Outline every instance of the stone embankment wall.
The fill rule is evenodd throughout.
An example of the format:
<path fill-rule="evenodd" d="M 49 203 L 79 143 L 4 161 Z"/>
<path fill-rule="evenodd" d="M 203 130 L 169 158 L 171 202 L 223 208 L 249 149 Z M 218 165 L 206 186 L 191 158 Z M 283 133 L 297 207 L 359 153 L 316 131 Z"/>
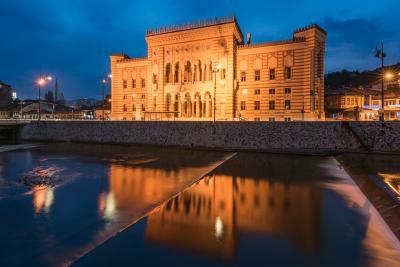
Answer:
<path fill-rule="evenodd" d="M 377 152 L 400 153 L 400 122 L 260 122 L 217 122 L 215 126 L 210 122 L 191 122 L 109 121 L 105 122 L 97 121 L 42 121 L 40 122 L 33 122 L 23 127 L 18 135 L 21 140 L 42 141 L 62 141 L 108 143 L 157 145 L 162 146 L 172 146 L 226 150 L 249 151 L 295 153 L 329 153 L 352 152 Z"/>

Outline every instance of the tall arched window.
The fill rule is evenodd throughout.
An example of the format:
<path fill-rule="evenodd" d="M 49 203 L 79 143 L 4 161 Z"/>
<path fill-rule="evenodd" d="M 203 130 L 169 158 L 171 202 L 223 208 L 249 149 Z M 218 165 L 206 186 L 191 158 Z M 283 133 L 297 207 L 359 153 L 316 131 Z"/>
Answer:
<path fill-rule="evenodd" d="M 202 81 L 203 79 L 203 75 L 201 62 L 199 59 L 198 63 L 198 67 L 199 77 L 199 81 Z"/>
<path fill-rule="evenodd" d="M 213 78 L 213 71 L 212 62 L 210 62 L 209 65 L 209 80 L 212 80 Z"/>
<path fill-rule="evenodd" d="M 192 80 L 192 74 L 191 65 L 190 61 L 187 61 L 187 62 L 184 69 L 184 82 L 191 82 Z"/>
<path fill-rule="evenodd" d="M 177 83 L 179 82 L 179 63 L 178 61 L 175 65 L 174 76 L 174 82 Z"/>
<path fill-rule="evenodd" d="M 194 65 L 193 72 L 193 80 L 195 83 L 198 79 L 197 78 L 197 65 Z"/>
<path fill-rule="evenodd" d="M 172 67 L 171 63 L 167 63 L 165 71 L 165 82 L 167 83 L 171 83 L 172 81 Z"/>
<path fill-rule="evenodd" d="M 167 112 L 172 111 L 171 108 L 171 103 L 172 99 L 171 98 L 171 94 L 168 93 L 166 96 L 166 106 L 165 108 Z"/>

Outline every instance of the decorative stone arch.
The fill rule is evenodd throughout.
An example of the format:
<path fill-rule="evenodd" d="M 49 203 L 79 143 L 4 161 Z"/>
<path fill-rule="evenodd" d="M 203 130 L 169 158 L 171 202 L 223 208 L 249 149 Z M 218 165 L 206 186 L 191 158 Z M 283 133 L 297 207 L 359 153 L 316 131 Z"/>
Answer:
<path fill-rule="evenodd" d="M 190 60 L 186 61 L 184 68 L 184 82 L 191 82 L 192 80 L 192 65 L 190 61 L 188 61 Z"/>
<path fill-rule="evenodd" d="M 165 83 L 172 83 L 173 79 L 172 77 L 173 77 L 172 65 L 171 63 L 167 63 L 165 67 Z"/>
<path fill-rule="evenodd" d="M 208 90 L 205 94 L 203 103 L 204 101 L 203 107 L 204 105 L 203 111 L 204 117 L 208 117 L 208 118 L 212 117 L 212 96 L 210 92 Z"/>
<path fill-rule="evenodd" d="M 272 56 L 268 58 L 268 68 L 277 68 L 277 58 L 274 56 Z"/>
<path fill-rule="evenodd" d="M 193 66 L 193 82 L 196 82 L 198 79 L 198 75 L 197 66 L 195 63 Z"/>
<path fill-rule="evenodd" d="M 179 76 L 180 72 L 180 66 L 179 64 L 181 63 L 177 62 L 176 61 L 174 68 L 174 83 L 179 83 L 180 81 L 179 77 L 180 75 Z"/>
<path fill-rule="evenodd" d="M 262 68 L 262 61 L 261 59 L 257 57 L 254 61 L 253 64 L 254 71 L 255 70 L 261 70 Z"/>
<path fill-rule="evenodd" d="M 192 105 L 191 96 L 189 92 L 187 92 L 184 97 L 183 108 L 183 113 L 185 117 L 191 117 L 192 115 Z"/>
<path fill-rule="evenodd" d="M 209 65 L 208 69 L 209 73 L 209 77 L 208 77 L 210 81 L 212 80 L 213 76 L 213 70 L 212 61 L 211 62 L 210 60 L 208 65 Z"/>
<path fill-rule="evenodd" d="M 201 98 L 201 94 L 198 92 L 196 92 L 194 96 L 193 114 L 193 115 L 197 117 L 201 117 L 202 115 L 202 110 L 203 110 Z"/>
<path fill-rule="evenodd" d="M 239 66 L 239 70 L 242 71 L 247 71 L 248 66 L 248 62 L 247 61 L 243 59 L 243 60 L 240 61 Z"/>
<path fill-rule="evenodd" d="M 284 58 L 284 67 L 292 67 L 293 65 L 293 60 L 294 62 L 293 57 L 292 55 L 286 55 Z"/>
<path fill-rule="evenodd" d="M 178 92 L 175 96 L 174 107 L 174 111 L 177 112 L 178 112 L 178 117 L 181 117 L 182 116 L 182 112 L 181 97 L 179 93 Z"/>
<path fill-rule="evenodd" d="M 197 64 L 198 66 L 198 73 L 199 81 L 202 81 L 204 77 L 203 76 L 203 69 L 202 69 L 203 67 L 201 61 L 202 60 L 198 60 Z"/>
<path fill-rule="evenodd" d="M 167 93 L 165 99 L 165 109 L 168 113 L 169 112 L 173 111 L 173 107 L 171 94 L 169 93 Z"/>

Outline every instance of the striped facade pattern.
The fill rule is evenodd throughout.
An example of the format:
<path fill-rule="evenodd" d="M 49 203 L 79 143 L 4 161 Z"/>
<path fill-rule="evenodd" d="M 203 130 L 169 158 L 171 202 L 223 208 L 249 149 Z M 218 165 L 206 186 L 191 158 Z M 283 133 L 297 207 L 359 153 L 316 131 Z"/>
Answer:
<path fill-rule="evenodd" d="M 160 114 L 159 119 L 175 116 L 182 120 L 212 120 L 215 115 L 215 120 L 258 120 L 262 121 L 317 120 L 324 119 L 323 105 L 324 101 L 324 56 L 326 32 L 317 25 L 312 25 L 295 31 L 291 39 L 278 42 L 251 44 L 245 40 L 235 17 L 231 17 L 147 31 L 146 38 L 148 49 L 147 57 L 134 59 L 122 54 L 112 54 L 110 57 L 112 80 L 111 92 L 112 100 L 111 118 L 117 120 L 143 120 L 146 114 Z"/>

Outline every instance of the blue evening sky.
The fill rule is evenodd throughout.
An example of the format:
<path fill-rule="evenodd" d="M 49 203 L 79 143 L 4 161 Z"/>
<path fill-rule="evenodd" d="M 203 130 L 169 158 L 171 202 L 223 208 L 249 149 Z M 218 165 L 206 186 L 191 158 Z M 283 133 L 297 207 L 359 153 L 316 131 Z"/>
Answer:
<path fill-rule="evenodd" d="M 123 52 L 133 57 L 146 55 L 146 44 L 144 38 L 146 29 L 207 18 L 235 14 L 244 33 L 251 32 L 253 42 L 269 41 L 290 38 L 294 29 L 316 22 L 328 31 L 325 72 L 345 69 L 368 69 L 378 67 L 378 62 L 370 51 L 383 39 L 387 52 L 387 64 L 400 62 L 400 0 L 394 0 L 312 0 L 288 0 L 284 1 L 252 0 L 202 0 L 198 1 L 158 0 L 147 1 L 125 0 L 102 1 L 98 0 L 0 0 L 0 80 L 12 85 L 22 98 L 35 96 L 35 78 L 42 74 L 50 74 L 58 77 L 61 89 L 67 98 L 90 97 L 101 98 L 100 80 L 103 74 L 108 72 L 109 64 L 108 56 L 112 52 Z"/>

